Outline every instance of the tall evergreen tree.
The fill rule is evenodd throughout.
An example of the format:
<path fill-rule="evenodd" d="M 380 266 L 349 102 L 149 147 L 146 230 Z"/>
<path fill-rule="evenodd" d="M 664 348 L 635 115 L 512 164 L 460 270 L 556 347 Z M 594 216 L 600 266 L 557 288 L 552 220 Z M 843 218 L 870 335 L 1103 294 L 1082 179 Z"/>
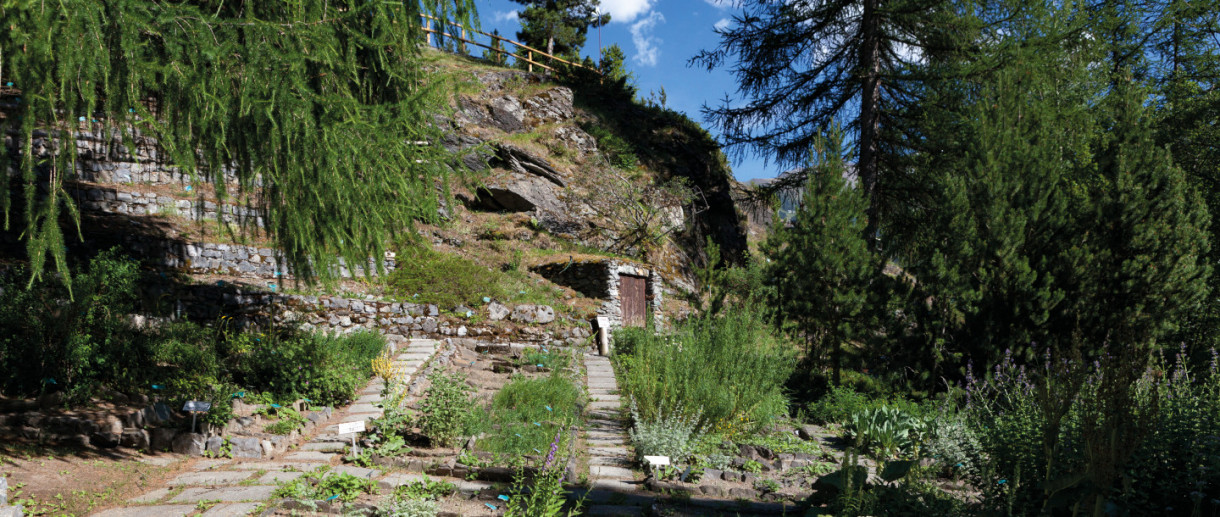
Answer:
<path fill-rule="evenodd" d="M 836 383 L 840 382 L 843 348 L 864 332 L 861 315 L 867 306 L 872 257 L 862 231 L 866 226 L 866 202 L 861 191 L 847 184 L 844 177 L 846 172 L 841 146 L 841 136 L 833 132 L 828 138 L 816 140 L 799 209 L 787 228 L 779 220 L 776 230 L 764 246 L 769 262 L 765 276 L 772 285 L 775 298 L 774 311 L 793 325 L 794 330 L 809 343 L 809 358 L 829 357 Z"/>
<path fill-rule="evenodd" d="M 115 152 L 133 144 L 136 132 L 156 139 L 164 157 L 183 170 L 212 182 L 222 200 L 227 198 L 225 172 L 232 170 L 246 194 L 254 192 L 267 229 L 296 273 L 305 277 L 330 274 L 338 257 L 356 265 L 381 256 L 388 237 L 417 219 L 436 218 L 438 182 L 446 177 L 445 157 L 431 118 L 440 89 L 432 87 L 417 59 L 422 46 L 421 13 L 468 22 L 474 6 L 469 0 L 384 1 L 344 0 L 300 0 L 292 2 L 213 0 L 166 2 L 151 0 L 88 0 L 51 4 L 21 1 L 0 3 L 0 74 L 21 91 L 21 102 L 0 121 L 0 132 L 16 134 L 21 149 L 15 158 L 0 152 L 0 170 L 18 169 L 23 211 L 18 218 L 36 276 L 50 258 L 66 277 L 61 216 L 79 217 L 62 183 L 76 173 L 76 135 L 114 135 Z M 37 130 L 56 136 L 52 152 L 34 148 Z M 0 181 L 7 228 L 11 197 L 8 181 Z"/>
<path fill-rule="evenodd" d="M 599 13 L 599 0 L 512 0 L 525 6 L 518 16 L 521 21 L 521 29 L 516 36 L 526 45 L 539 49 L 544 49 L 549 55 L 576 57 L 584 44 L 589 26 L 601 26 L 609 22 L 611 15 Z"/>
<path fill-rule="evenodd" d="M 928 70 L 919 65 L 926 55 L 956 48 L 959 37 L 971 38 L 975 30 L 969 8 L 955 13 L 947 0 L 855 0 L 778 2 L 767 0 L 747 0 L 729 28 L 718 30 L 722 41 L 716 49 L 703 51 L 691 61 L 711 69 L 731 64 L 744 104 L 728 103 L 703 109 L 719 128 L 727 146 L 742 154 L 754 153 L 784 165 L 799 165 L 821 129 L 844 121 L 858 158 L 855 165 L 861 191 L 869 204 L 870 234 L 879 222 L 886 171 L 892 171 L 886 160 L 896 151 L 886 141 L 889 128 L 909 128 L 894 116 L 912 100 L 912 81 L 918 82 Z"/>

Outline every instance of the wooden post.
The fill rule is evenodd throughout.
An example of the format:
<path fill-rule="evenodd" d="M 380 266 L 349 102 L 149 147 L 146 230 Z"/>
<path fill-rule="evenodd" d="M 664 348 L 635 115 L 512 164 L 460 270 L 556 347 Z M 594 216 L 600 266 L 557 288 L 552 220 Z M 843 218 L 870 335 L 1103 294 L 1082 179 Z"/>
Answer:
<path fill-rule="evenodd" d="M 532 73 L 533 71 L 533 54 L 531 49 L 529 52 L 528 50 L 528 61 L 529 59 L 528 71 Z"/>
<path fill-rule="evenodd" d="M 461 51 L 464 54 L 468 54 L 468 53 L 465 41 L 467 39 L 467 35 L 466 28 L 463 26 L 460 27 L 461 41 L 459 42 Z"/>
<path fill-rule="evenodd" d="M 426 32 L 426 42 L 429 47 L 433 46 L 432 45 L 432 36 L 431 32 Z M 431 20 L 426 18 L 425 19 L 425 29 L 431 29 Z"/>

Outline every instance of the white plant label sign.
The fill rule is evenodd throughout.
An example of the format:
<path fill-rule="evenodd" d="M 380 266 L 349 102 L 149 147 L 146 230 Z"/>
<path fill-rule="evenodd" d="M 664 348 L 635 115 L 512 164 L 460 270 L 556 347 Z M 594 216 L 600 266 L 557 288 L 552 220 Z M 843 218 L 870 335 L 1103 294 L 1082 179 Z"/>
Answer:
<path fill-rule="evenodd" d="M 344 434 L 357 433 L 365 431 L 365 421 L 357 421 L 355 422 L 339 423 L 339 434 Z"/>

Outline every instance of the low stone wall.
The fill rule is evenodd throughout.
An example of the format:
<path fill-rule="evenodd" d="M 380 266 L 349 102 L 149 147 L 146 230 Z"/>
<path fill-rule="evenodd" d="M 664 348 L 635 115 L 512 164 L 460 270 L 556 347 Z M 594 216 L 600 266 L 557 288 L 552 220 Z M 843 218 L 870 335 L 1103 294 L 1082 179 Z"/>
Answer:
<path fill-rule="evenodd" d="M 473 323 L 478 320 L 461 315 L 443 314 L 437 305 L 332 296 L 315 296 L 275 293 L 227 285 L 196 285 L 162 292 L 146 293 L 149 298 L 174 300 L 174 310 L 179 316 L 201 321 L 211 321 L 223 316 L 234 317 L 237 324 L 264 322 L 299 325 L 303 330 L 347 333 L 362 330 L 376 330 L 393 342 L 408 338 L 493 336 L 498 338 L 565 346 L 581 345 L 591 336 L 591 329 L 587 322 L 556 316 L 551 306 L 524 304 L 510 308 L 495 302 L 472 310 L 485 317 L 487 322 L 510 321 L 508 325 L 501 323 Z"/>
<path fill-rule="evenodd" d="M 190 175 L 168 162 L 167 157 L 161 156 L 156 140 L 136 132 L 132 138 L 135 144 L 131 149 L 123 143 L 121 136 L 117 131 L 109 133 L 93 130 L 82 130 L 74 133 L 78 159 L 76 173 L 69 178 L 98 183 L 160 185 L 188 185 L 201 183 L 197 177 L 193 182 Z M 34 152 L 41 156 L 48 156 L 60 147 L 57 134 L 43 130 L 36 130 L 31 144 Z M 5 150 L 13 157 L 17 156 L 19 142 L 17 132 L 11 132 L 4 138 Z M 236 187 L 238 183 L 234 171 L 227 167 L 223 171 L 226 184 Z M 17 174 L 13 169 L 8 174 Z"/>
<path fill-rule="evenodd" d="M 69 189 L 82 209 L 129 216 L 146 216 L 150 215 L 185 216 L 201 220 L 216 221 L 218 216 L 226 223 L 242 224 L 250 223 L 259 228 L 264 228 L 264 222 L 260 213 L 251 207 L 228 204 L 218 204 L 211 201 L 192 199 L 184 199 L 166 195 L 147 192 L 126 191 L 122 189 L 105 187 L 77 187 Z"/>

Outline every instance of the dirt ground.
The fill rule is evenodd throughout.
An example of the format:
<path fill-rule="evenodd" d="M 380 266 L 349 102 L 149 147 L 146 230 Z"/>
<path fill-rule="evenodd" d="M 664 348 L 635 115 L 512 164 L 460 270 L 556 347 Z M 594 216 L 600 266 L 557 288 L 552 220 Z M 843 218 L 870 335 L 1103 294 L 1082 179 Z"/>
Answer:
<path fill-rule="evenodd" d="M 104 450 L 49 446 L 13 441 L 2 441 L 0 445 L 0 476 L 8 476 L 10 503 L 24 505 L 26 515 L 71 516 L 83 516 L 118 504 L 147 491 L 149 487 L 162 487 L 170 478 L 187 469 L 192 461 L 185 456 L 165 453 L 154 455 L 145 455 L 132 449 L 120 448 Z"/>

